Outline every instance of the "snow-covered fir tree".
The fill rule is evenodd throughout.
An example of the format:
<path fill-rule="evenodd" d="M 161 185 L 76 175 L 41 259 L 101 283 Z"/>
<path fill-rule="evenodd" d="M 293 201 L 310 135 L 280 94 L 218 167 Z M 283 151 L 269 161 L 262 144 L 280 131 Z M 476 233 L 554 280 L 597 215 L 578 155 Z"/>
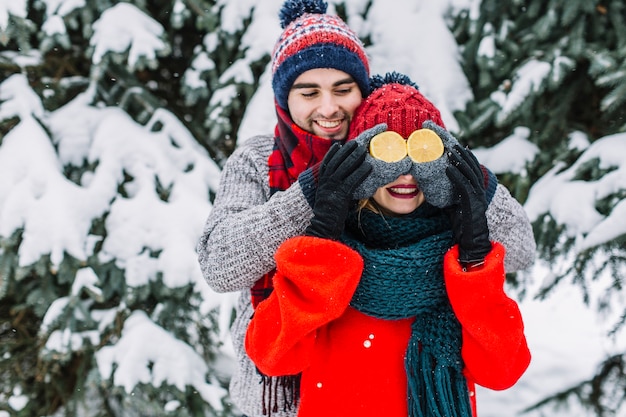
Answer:
<path fill-rule="evenodd" d="M 0 407 L 13 415 L 155 416 L 166 415 L 196 416 L 229 414 L 225 378 L 219 370 L 221 336 L 218 309 L 226 299 L 211 292 L 202 279 L 194 250 L 218 182 L 221 150 L 204 141 L 210 129 L 230 124 L 232 110 L 214 111 L 215 122 L 208 125 L 208 98 L 222 89 L 237 91 L 242 80 L 228 79 L 223 85 L 214 79 L 227 55 L 236 55 L 237 42 L 221 40 L 233 48 L 214 54 L 216 63 L 211 67 L 205 48 L 211 44 L 208 33 L 218 37 L 216 5 L 165 1 L 157 5 L 126 2 L 20 1 L 0 3 L 0 39 L 5 49 L 0 58 L 2 81 L 0 88 L 0 288 L 2 329 Z M 205 80 L 205 92 L 199 91 L 199 80 Z"/>
<path fill-rule="evenodd" d="M 213 293 L 202 280 L 194 248 L 210 209 L 222 164 L 238 143 L 256 134 L 272 132 L 275 117 L 267 63 L 279 31 L 278 12 L 283 0 L 183 0 L 149 1 L 0 0 L 0 377 L 0 416 L 196 416 L 237 415 L 229 403 L 226 385 L 229 373 L 228 327 L 233 297 Z M 620 0 L 483 1 L 469 0 L 347 0 L 330 2 L 329 11 L 343 16 L 366 43 L 373 73 L 399 71 L 408 74 L 439 107 L 448 128 L 473 149 L 524 204 L 534 225 L 540 250 L 538 268 L 552 273 L 539 279 L 535 270 L 509 278 L 518 295 L 547 297 L 575 285 L 589 305 L 610 322 L 608 337 L 623 338 L 626 315 L 623 285 L 625 273 L 626 112 L 626 8 Z M 523 408 L 529 408 L 528 416 L 565 415 L 613 416 L 624 412 L 624 343 L 597 363 L 597 372 L 569 382 L 557 391 L 532 380 L 533 399 L 492 414 L 511 417 Z"/>

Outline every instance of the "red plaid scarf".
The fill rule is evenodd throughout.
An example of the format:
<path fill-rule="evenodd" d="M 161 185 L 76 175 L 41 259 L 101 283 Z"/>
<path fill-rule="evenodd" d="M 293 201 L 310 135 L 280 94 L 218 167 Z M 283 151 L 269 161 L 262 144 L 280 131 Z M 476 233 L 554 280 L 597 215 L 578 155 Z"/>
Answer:
<path fill-rule="evenodd" d="M 319 163 L 332 145 L 333 141 L 319 137 L 305 131 L 296 125 L 286 111 L 276 105 L 277 116 L 278 120 L 275 130 L 274 148 L 268 159 L 269 173 L 269 183 L 271 195 L 278 191 L 284 191 L 295 182 L 303 171 Z M 275 271 L 270 271 L 257 281 L 251 289 L 252 303 L 255 308 L 258 304 L 269 296 L 273 289 L 272 278 Z"/>

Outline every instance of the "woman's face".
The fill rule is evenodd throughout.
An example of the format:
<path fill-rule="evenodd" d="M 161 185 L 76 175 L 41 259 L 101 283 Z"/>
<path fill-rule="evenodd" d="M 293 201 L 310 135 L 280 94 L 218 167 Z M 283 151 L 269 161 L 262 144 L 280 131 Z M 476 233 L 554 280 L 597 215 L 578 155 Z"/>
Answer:
<path fill-rule="evenodd" d="M 424 194 L 418 187 L 415 179 L 411 174 L 406 174 L 400 176 L 394 181 L 384 186 L 379 188 L 373 196 L 374 201 L 382 208 L 393 214 L 403 215 L 411 213 L 421 205 L 425 200 Z"/>

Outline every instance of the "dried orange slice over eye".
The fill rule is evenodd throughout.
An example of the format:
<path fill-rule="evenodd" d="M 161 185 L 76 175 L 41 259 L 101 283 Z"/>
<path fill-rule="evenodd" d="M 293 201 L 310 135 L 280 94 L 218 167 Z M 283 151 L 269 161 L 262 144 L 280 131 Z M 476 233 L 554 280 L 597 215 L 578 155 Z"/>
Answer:
<path fill-rule="evenodd" d="M 373 137 L 370 142 L 369 149 L 371 156 L 388 163 L 397 162 L 403 159 L 407 154 L 406 140 L 399 134 L 393 131 L 385 131 Z"/>
<path fill-rule="evenodd" d="M 438 135 L 433 130 L 427 129 L 419 129 L 411 134 L 407 140 L 407 152 L 409 156 L 414 162 L 421 163 L 433 161 L 441 157 L 444 151 L 444 146 L 442 141 Z"/>

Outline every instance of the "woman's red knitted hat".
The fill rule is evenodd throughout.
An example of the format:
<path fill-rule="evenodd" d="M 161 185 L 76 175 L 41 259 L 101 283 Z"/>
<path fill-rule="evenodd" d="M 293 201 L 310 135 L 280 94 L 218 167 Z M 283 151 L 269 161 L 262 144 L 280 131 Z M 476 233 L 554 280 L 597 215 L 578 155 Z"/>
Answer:
<path fill-rule="evenodd" d="M 350 125 L 349 140 L 354 138 L 364 131 L 381 123 L 387 123 L 388 130 L 398 132 L 406 139 L 412 132 L 422 128 L 423 121 L 430 120 L 440 126 L 445 128 L 440 112 L 434 105 L 419 92 L 418 86 L 405 75 L 393 72 L 383 76 L 377 75 L 371 78 L 370 84 L 372 92 L 359 107 L 355 113 Z"/>

